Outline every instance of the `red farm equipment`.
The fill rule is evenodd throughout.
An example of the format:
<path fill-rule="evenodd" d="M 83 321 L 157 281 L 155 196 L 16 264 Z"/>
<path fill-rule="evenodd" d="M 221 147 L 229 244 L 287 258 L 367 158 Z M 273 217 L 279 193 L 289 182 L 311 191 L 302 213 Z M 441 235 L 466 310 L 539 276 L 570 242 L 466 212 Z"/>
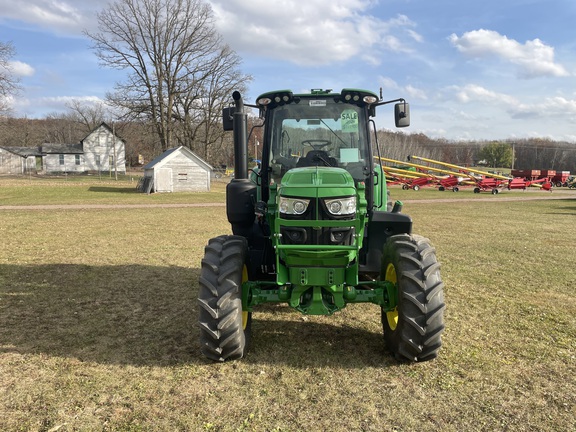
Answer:
<path fill-rule="evenodd" d="M 514 176 L 514 180 L 517 187 L 509 187 L 509 189 L 517 188 L 523 188 L 520 186 L 523 181 L 525 183 L 524 188 L 531 186 L 541 187 L 544 190 L 550 190 L 553 185 L 557 185 L 554 180 L 557 176 L 557 172 L 554 170 L 533 170 L 529 169 L 521 170 L 515 169 L 510 172 Z"/>
<path fill-rule="evenodd" d="M 489 191 L 493 194 L 499 193 L 500 189 L 505 187 L 508 184 L 509 178 L 507 177 L 478 170 L 467 167 L 464 167 L 418 156 L 411 156 L 411 160 L 413 159 L 428 163 L 439 165 L 450 169 L 452 175 L 456 175 L 456 173 L 467 177 L 474 185 L 473 193 L 479 193 L 485 191 Z M 426 167 L 430 169 L 432 167 Z"/>
<path fill-rule="evenodd" d="M 511 190 L 514 189 L 521 189 L 525 190 L 527 187 L 534 186 L 542 188 L 544 190 L 550 190 L 553 184 L 546 177 L 535 180 L 529 180 L 519 177 L 515 177 L 510 180 L 508 184 L 507 189 Z"/>
<path fill-rule="evenodd" d="M 382 166 L 388 180 L 389 184 L 400 184 L 403 190 L 411 189 L 417 191 L 422 187 L 429 185 L 435 181 L 434 177 L 417 171 L 410 171 L 405 169 L 401 169 L 393 167 Z"/>
<path fill-rule="evenodd" d="M 400 161 L 388 158 L 380 157 L 379 160 L 389 163 L 398 164 L 415 169 L 417 171 L 399 170 L 393 167 L 382 167 L 387 172 L 393 173 L 398 176 L 406 175 L 408 177 L 405 183 L 400 182 L 403 188 L 417 190 L 422 186 L 427 185 L 432 185 L 437 186 L 439 191 L 451 190 L 455 192 L 459 192 L 459 186 L 472 184 L 469 177 L 465 177 L 457 176 L 455 172 L 443 169 L 421 165 L 413 163 Z M 418 179 L 413 178 L 418 176 Z"/>
<path fill-rule="evenodd" d="M 521 169 L 515 169 L 511 170 L 511 172 L 512 177 L 517 177 L 522 178 L 528 180 L 536 180 L 540 179 L 542 175 L 541 170 Z"/>
<path fill-rule="evenodd" d="M 550 179 L 551 183 L 557 187 L 567 187 L 569 182 L 570 175 L 570 171 L 556 171 L 556 174 Z"/>

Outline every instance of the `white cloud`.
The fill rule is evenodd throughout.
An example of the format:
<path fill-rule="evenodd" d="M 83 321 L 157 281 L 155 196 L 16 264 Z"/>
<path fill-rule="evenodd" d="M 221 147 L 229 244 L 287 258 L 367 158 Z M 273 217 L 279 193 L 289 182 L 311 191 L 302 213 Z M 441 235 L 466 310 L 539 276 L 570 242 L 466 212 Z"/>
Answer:
<path fill-rule="evenodd" d="M 18 2 L 11 0 L 0 0 L 0 17 L 18 21 L 43 28 L 59 34 L 71 34 L 80 35 L 84 28 L 94 25 L 95 21 L 95 12 L 105 6 L 107 2 L 106 0 L 93 0 L 89 2 L 79 2 L 60 0 L 29 0 Z"/>
<path fill-rule="evenodd" d="M 407 99 L 411 100 L 418 99 L 423 101 L 428 99 L 426 91 L 409 84 L 405 86 L 402 86 L 392 79 L 388 77 L 380 76 L 378 80 L 379 85 L 384 89 L 391 90 L 385 93 L 392 93 L 390 92 L 398 93 L 405 96 Z"/>
<path fill-rule="evenodd" d="M 37 102 L 42 105 L 57 107 L 62 107 L 74 101 L 79 101 L 88 104 L 94 104 L 103 103 L 104 101 L 100 98 L 96 96 L 54 96 L 52 97 L 45 97 L 39 98 Z"/>
<path fill-rule="evenodd" d="M 505 94 L 492 91 L 478 85 L 470 84 L 463 87 L 455 86 L 451 88 L 455 91 L 457 100 L 462 103 L 480 102 L 488 104 L 494 104 L 517 105 L 518 103 L 517 99 L 512 96 Z"/>
<path fill-rule="evenodd" d="M 410 99 L 414 99 L 427 100 L 428 98 L 426 92 L 423 90 L 415 87 L 411 85 L 407 85 L 404 89 L 406 93 Z"/>
<path fill-rule="evenodd" d="M 570 75 L 563 65 L 554 62 L 554 48 L 545 44 L 539 39 L 528 41 L 522 44 L 495 31 L 481 29 L 465 33 L 460 37 L 453 33 L 449 38 L 450 42 L 464 55 L 475 58 L 484 58 L 495 57 L 509 62 L 519 67 L 518 76 L 525 78 L 533 78 L 546 76 L 561 77 Z"/>
<path fill-rule="evenodd" d="M 531 104 L 521 104 L 515 107 L 511 111 L 511 116 L 515 119 L 541 119 L 549 117 L 556 118 L 563 118 L 572 117 L 573 121 L 576 119 L 576 100 L 574 99 L 570 100 L 563 97 L 553 97 L 544 99 L 543 102 Z"/>
<path fill-rule="evenodd" d="M 388 77 L 380 76 L 378 80 L 379 84 L 384 88 L 392 90 L 396 90 L 395 91 L 400 89 L 400 85 L 395 81 L 392 79 Z"/>
<path fill-rule="evenodd" d="M 319 0 L 304 2 L 300 0 L 286 0 L 274 3 L 273 8 L 268 0 L 254 0 L 248 2 L 244 0 L 211 0 L 218 30 L 236 51 L 273 59 L 278 59 L 304 66 L 318 66 L 337 63 L 356 57 L 373 64 L 379 63 L 383 51 L 410 52 L 410 44 L 419 40 L 419 35 L 412 30 L 415 24 L 402 14 L 386 22 L 368 13 L 374 2 L 363 0 Z"/>
<path fill-rule="evenodd" d="M 96 96 L 45 96 L 43 97 L 26 97 L 10 98 L 8 102 L 12 109 L 16 110 L 24 115 L 30 116 L 32 118 L 39 116 L 38 112 L 42 112 L 41 116 L 45 116 L 47 113 L 58 112 L 65 112 L 69 110 L 68 105 L 74 101 L 78 101 L 88 105 L 93 105 L 95 106 L 106 102 L 104 100 Z"/>
<path fill-rule="evenodd" d="M 9 69 L 15 76 L 20 77 L 26 77 L 34 75 L 35 71 L 33 67 L 26 63 L 19 61 L 11 61 L 9 64 Z"/>

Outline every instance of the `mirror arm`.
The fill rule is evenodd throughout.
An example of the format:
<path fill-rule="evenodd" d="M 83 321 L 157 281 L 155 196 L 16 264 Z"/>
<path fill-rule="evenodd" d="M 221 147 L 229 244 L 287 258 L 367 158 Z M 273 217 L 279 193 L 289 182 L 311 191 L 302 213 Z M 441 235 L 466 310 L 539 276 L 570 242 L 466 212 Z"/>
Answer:
<path fill-rule="evenodd" d="M 397 102 L 401 102 L 406 103 L 406 100 L 402 98 L 398 98 L 400 99 L 388 100 L 390 101 L 384 101 L 373 104 L 373 106 L 380 106 L 385 105 L 391 103 Z"/>

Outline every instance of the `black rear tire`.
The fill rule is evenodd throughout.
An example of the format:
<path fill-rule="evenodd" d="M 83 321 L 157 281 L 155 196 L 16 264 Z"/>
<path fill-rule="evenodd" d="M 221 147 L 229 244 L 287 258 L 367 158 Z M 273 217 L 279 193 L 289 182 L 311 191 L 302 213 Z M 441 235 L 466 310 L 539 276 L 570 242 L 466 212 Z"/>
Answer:
<path fill-rule="evenodd" d="M 444 285 L 440 276 L 440 264 L 437 260 L 435 250 L 426 238 L 417 235 L 401 234 L 390 237 L 384 247 L 382 261 L 381 280 L 387 280 L 396 284 L 398 301 L 395 310 L 387 312 L 382 308 L 382 322 L 386 346 L 400 361 L 426 361 L 436 358 L 441 345 L 441 334 L 445 328 L 443 315 L 445 308 L 443 289 Z"/>
<path fill-rule="evenodd" d="M 199 282 L 199 319 L 201 352 L 206 358 L 220 362 L 242 358 L 245 354 L 250 339 L 251 321 L 251 313 L 243 312 L 241 291 L 243 282 L 247 280 L 247 266 L 248 248 L 246 238 L 238 236 L 220 236 L 210 240 L 205 250 Z"/>

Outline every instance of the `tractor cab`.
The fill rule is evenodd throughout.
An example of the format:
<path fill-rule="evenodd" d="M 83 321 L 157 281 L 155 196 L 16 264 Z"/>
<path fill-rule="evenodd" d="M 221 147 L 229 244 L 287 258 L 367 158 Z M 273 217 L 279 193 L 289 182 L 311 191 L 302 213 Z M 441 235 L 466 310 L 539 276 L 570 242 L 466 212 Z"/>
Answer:
<path fill-rule="evenodd" d="M 370 119 L 375 113 L 375 107 L 380 104 L 377 96 L 371 92 L 346 89 L 339 93 L 315 89 L 309 94 L 295 95 L 289 91 L 279 91 L 266 93 L 257 98 L 257 105 L 265 124 L 262 168 L 261 173 L 262 199 L 266 201 L 269 197 L 268 189 L 270 185 L 280 184 L 285 174 L 292 169 L 310 167 L 340 168 L 348 172 L 357 184 L 362 183 L 367 184 L 366 196 L 370 207 L 382 205 L 382 188 L 377 189 L 381 192 L 374 198 L 373 184 L 385 186 L 385 180 L 381 171 L 375 169 L 369 131 Z M 408 105 L 404 102 L 398 112 L 397 122 L 404 126 L 409 125 Z M 374 181 L 374 175 L 380 176 Z"/>
<path fill-rule="evenodd" d="M 358 105 L 337 102 L 332 98 L 299 99 L 299 103 L 286 104 L 269 111 L 268 128 L 265 139 L 269 142 L 267 160 L 272 183 L 280 183 L 282 177 L 288 170 L 299 167 L 319 166 L 328 167 L 341 167 L 350 172 L 355 180 L 366 181 L 372 168 L 372 161 L 367 133 L 367 111 Z"/>

